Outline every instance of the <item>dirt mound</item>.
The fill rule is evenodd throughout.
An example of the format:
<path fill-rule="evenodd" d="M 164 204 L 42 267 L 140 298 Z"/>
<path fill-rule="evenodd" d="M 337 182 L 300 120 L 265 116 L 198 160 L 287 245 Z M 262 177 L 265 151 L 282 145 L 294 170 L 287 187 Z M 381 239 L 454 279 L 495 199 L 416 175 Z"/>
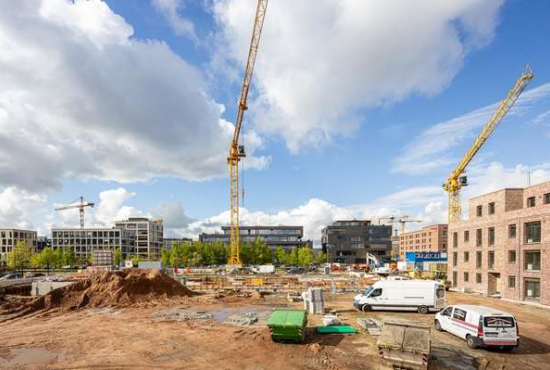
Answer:
<path fill-rule="evenodd" d="M 46 310 L 57 308 L 64 310 L 71 310 L 88 307 L 100 307 L 127 306 L 142 303 L 148 303 L 181 297 L 190 297 L 196 294 L 161 271 L 155 270 L 124 270 L 126 271 L 107 272 L 96 274 L 90 278 L 52 291 L 30 303 L 28 307 L 31 311 Z"/>

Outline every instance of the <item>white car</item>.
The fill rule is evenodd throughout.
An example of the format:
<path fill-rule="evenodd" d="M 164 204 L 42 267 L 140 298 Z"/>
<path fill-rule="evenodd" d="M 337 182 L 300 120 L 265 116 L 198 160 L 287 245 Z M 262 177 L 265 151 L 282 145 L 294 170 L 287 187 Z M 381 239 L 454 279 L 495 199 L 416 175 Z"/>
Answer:
<path fill-rule="evenodd" d="M 483 306 L 467 305 L 455 305 L 447 307 L 436 314 L 434 323 L 437 331 L 446 331 L 466 340 L 468 347 L 472 348 L 483 347 L 496 347 L 504 349 L 511 350 L 518 347 L 520 342 L 518 325 L 514 316 L 508 313 Z"/>

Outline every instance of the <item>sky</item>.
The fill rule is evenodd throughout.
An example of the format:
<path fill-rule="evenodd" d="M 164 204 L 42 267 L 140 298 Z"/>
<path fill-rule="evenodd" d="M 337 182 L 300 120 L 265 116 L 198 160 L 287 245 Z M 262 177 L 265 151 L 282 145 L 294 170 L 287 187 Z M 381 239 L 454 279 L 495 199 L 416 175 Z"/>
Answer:
<path fill-rule="evenodd" d="M 245 196 L 240 223 L 251 225 L 304 225 L 305 236 L 319 246 L 322 228 L 338 219 L 372 219 L 392 215 L 408 215 L 423 222 L 408 225 L 409 229 L 447 221 L 447 197 L 441 186 L 528 63 L 536 75 L 520 99 L 467 169 L 470 186 L 463 189 L 463 199 L 507 187 L 519 187 L 550 180 L 550 2 L 543 0 L 386 0 L 274 0 L 269 3 L 241 137 L 249 156 L 242 162 Z M 229 189 L 227 159 L 253 24 L 256 0 L 32 0 L 0 3 L 0 227 L 36 228 L 40 235 L 50 235 L 51 227 L 77 227 L 78 211 L 57 212 L 53 209 L 82 197 L 96 205 L 86 210 L 86 226 L 111 227 L 114 221 L 137 215 L 164 219 L 166 236 L 196 238 L 200 232 L 215 232 L 229 222 Z"/>

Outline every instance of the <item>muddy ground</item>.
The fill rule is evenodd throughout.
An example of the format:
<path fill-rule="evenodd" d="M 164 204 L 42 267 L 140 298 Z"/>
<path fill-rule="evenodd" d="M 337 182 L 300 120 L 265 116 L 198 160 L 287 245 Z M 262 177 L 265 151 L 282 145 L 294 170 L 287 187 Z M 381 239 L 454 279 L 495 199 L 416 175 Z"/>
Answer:
<path fill-rule="evenodd" d="M 366 334 L 321 336 L 310 330 L 304 345 L 272 343 L 265 323 L 272 308 L 289 304 L 283 297 L 269 296 L 262 298 L 200 296 L 182 299 L 177 302 L 122 308 L 90 308 L 69 312 L 53 311 L 0 322 L 0 369 L 273 369 L 379 369 L 380 365 L 375 348 L 376 338 Z M 468 294 L 449 292 L 448 303 L 482 304 L 514 313 L 519 322 L 522 345 L 513 353 L 469 349 L 463 341 L 449 334 L 432 331 L 433 358 L 430 369 L 550 369 L 550 310 L 542 308 Z M 433 323 L 433 314 L 425 315 L 402 312 L 383 312 L 363 313 L 353 310 L 351 303 L 353 294 L 343 294 L 328 299 L 325 307 L 337 310 L 343 321 L 357 327 L 356 318 L 369 317 L 380 319 L 400 317 L 428 324 Z M 251 312 L 260 319 L 249 327 L 236 327 L 227 322 L 236 314 L 241 315 Z M 309 315 L 308 327 L 321 325 L 321 316 Z M 196 315 L 199 319 L 185 320 L 187 314 Z M 174 312 L 186 313 L 175 318 L 169 315 Z"/>

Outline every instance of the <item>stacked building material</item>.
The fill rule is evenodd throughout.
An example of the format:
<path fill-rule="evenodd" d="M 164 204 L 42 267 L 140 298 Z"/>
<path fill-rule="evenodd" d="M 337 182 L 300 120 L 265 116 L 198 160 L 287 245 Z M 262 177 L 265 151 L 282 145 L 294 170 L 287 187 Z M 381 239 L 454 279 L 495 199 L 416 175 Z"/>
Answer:
<path fill-rule="evenodd" d="M 324 314 L 324 305 L 323 292 L 322 288 L 309 288 L 308 291 L 303 293 L 304 303 L 304 307 L 309 313 L 316 314 Z"/>

